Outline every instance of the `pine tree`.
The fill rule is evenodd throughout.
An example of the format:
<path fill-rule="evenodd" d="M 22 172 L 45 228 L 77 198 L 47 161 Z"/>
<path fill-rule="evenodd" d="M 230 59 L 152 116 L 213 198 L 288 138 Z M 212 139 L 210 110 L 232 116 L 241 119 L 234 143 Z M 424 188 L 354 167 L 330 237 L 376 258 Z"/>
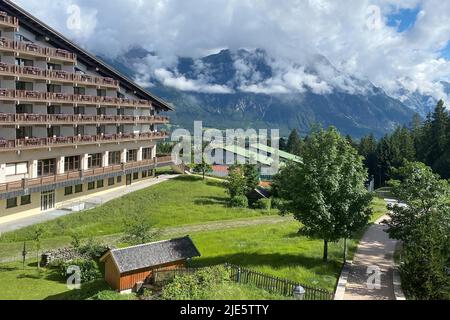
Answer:
<path fill-rule="evenodd" d="M 287 146 L 286 148 L 288 152 L 293 154 L 296 155 L 300 155 L 303 144 L 303 142 L 301 138 L 296 129 L 293 129 L 288 139 Z"/>

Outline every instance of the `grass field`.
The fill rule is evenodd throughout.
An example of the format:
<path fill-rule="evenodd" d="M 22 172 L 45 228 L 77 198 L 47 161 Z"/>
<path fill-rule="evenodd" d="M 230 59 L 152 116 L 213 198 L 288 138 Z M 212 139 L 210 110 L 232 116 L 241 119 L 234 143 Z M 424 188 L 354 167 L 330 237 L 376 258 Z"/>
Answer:
<path fill-rule="evenodd" d="M 323 242 L 298 236 L 299 223 L 295 221 L 282 221 L 276 224 L 268 224 L 227 228 L 226 222 L 244 218 L 251 219 L 263 217 L 267 212 L 245 209 L 232 209 L 226 206 L 227 196 L 221 182 L 209 180 L 205 182 L 196 177 L 182 177 L 132 194 L 90 211 L 71 215 L 43 224 L 46 233 L 42 245 L 43 250 L 67 245 L 70 241 L 70 235 L 74 232 L 84 237 L 95 237 L 105 240 L 123 231 L 123 221 L 132 214 L 139 214 L 150 218 L 156 226 L 163 228 L 177 226 L 194 225 L 217 221 L 224 221 L 223 230 L 206 231 L 200 229 L 190 234 L 203 256 L 192 262 L 194 266 L 209 266 L 227 262 L 258 270 L 279 277 L 297 281 L 304 284 L 333 291 L 342 265 L 343 243 L 330 244 L 329 253 L 330 262 L 325 266 L 322 262 Z M 86 285 L 81 291 L 67 292 L 67 288 L 60 278 L 51 271 L 45 270 L 39 275 L 31 265 L 22 270 L 20 263 L 0 264 L 0 299 L 94 299 L 99 291 L 106 299 L 130 299 L 109 292 L 105 283 L 101 281 Z M 0 258 L 10 255 L 19 256 L 24 240 L 30 240 L 35 227 L 31 227 L 4 235 L 0 240 Z M 231 285 L 223 289 L 223 295 L 210 298 L 243 299 L 275 299 L 279 298 L 252 288 L 235 288 Z M 375 199 L 373 204 L 375 221 L 386 212 L 385 203 L 380 199 Z M 349 255 L 351 259 L 356 247 L 357 240 L 350 240 L 349 245 Z M 354 238 L 359 239 L 364 229 Z M 269 213 L 276 215 L 276 211 Z"/>

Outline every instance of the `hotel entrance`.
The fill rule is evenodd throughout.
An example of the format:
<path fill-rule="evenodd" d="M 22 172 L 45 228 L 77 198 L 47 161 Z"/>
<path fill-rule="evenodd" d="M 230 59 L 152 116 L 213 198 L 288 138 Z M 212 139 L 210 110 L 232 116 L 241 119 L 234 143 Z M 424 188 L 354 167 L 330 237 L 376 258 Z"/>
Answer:
<path fill-rule="evenodd" d="M 55 201 L 56 203 L 55 196 L 55 192 L 54 190 L 52 191 L 42 192 L 41 195 L 41 210 L 42 212 L 50 210 L 55 208 Z"/>

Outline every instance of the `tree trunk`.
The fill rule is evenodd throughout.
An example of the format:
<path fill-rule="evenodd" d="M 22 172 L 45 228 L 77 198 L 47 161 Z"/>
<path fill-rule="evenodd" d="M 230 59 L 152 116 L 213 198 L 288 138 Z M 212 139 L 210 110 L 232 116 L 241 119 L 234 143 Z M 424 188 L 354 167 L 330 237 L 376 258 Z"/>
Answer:
<path fill-rule="evenodd" d="M 344 265 L 347 261 L 348 248 L 347 243 L 347 238 L 345 238 L 344 241 L 344 256 L 343 261 L 344 259 Z"/>
<path fill-rule="evenodd" d="M 326 240 L 324 240 L 324 246 L 323 259 L 324 263 L 327 263 L 328 261 L 328 241 Z"/>

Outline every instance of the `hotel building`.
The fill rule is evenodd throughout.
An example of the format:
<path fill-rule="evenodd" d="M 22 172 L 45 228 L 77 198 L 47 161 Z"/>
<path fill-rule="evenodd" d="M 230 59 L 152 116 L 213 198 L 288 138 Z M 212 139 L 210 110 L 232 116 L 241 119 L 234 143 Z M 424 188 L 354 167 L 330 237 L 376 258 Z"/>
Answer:
<path fill-rule="evenodd" d="M 37 214 L 67 205 L 114 188 L 122 188 L 136 181 L 149 178 L 156 167 L 170 164 L 170 158 L 156 158 L 156 143 L 168 137 L 166 133 L 158 130 L 158 126 L 167 124 L 169 119 L 158 114 L 172 109 L 167 103 L 149 93 L 116 71 L 10 1 L 0 0 L 0 219 Z"/>

